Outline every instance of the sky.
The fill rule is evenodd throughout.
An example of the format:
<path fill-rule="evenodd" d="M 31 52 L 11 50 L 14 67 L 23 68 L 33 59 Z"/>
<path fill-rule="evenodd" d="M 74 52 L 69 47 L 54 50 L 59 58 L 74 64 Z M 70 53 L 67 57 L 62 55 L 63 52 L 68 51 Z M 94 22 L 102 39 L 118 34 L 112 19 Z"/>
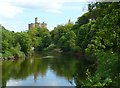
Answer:
<path fill-rule="evenodd" d="M 30 23 L 34 23 L 34 18 L 37 17 L 38 17 L 38 22 L 42 23 L 43 22 L 47 23 L 47 27 L 49 30 L 53 30 L 58 24 L 66 24 L 70 18 L 73 23 L 78 20 L 76 19 L 87 11 L 87 5 L 90 0 L 0 0 L 0 24 L 5 27 L 5 28 L 10 30 L 13 31 L 17 32 L 24 31 L 28 30 L 28 24 Z"/>

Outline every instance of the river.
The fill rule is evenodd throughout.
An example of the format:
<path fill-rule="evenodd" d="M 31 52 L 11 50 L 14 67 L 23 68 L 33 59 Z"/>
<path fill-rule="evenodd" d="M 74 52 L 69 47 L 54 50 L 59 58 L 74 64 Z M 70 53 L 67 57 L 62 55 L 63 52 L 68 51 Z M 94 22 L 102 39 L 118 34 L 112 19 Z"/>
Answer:
<path fill-rule="evenodd" d="M 28 57 L 25 59 L 21 59 L 14 61 L 8 60 L 10 61 L 3 61 L 2 68 L 2 85 L 5 86 L 74 86 L 78 85 L 77 83 L 78 79 L 78 77 L 81 82 L 86 78 L 86 71 L 90 64 L 92 64 L 92 62 L 88 61 L 84 55 L 79 56 L 75 56 L 67 54 L 65 54 L 54 52 L 35 52 L 32 57 Z"/>

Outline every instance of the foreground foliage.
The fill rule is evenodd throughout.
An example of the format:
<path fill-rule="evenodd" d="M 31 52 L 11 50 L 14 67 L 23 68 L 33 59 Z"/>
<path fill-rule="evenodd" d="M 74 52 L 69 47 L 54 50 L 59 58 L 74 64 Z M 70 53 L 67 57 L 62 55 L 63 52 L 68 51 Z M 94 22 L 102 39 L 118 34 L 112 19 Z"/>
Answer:
<path fill-rule="evenodd" d="M 86 71 L 86 75 L 89 76 L 82 82 L 84 83 L 79 82 L 79 80 L 76 80 L 77 85 L 82 86 L 114 86 L 118 87 L 120 85 L 118 85 L 120 78 L 120 74 L 118 71 L 119 63 L 118 65 L 119 60 L 120 44 L 120 15 L 119 17 L 120 11 L 120 7 L 119 9 L 120 3 L 116 2 L 97 2 L 95 3 L 89 3 L 88 8 L 88 12 L 84 14 L 80 17 L 78 17 L 77 21 L 70 28 L 64 29 L 70 24 L 63 25 L 56 27 L 52 32 L 51 30 L 51 35 L 55 45 L 60 48 L 64 51 L 67 52 L 71 51 L 75 53 L 77 53 L 80 51 L 84 51 L 88 56 L 92 56 L 91 55 L 96 57 L 96 63 L 97 67 L 94 73 L 94 75 L 90 75 L 91 73 L 89 67 Z M 80 77 L 78 76 L 77 78 L 79 79 Z"/>

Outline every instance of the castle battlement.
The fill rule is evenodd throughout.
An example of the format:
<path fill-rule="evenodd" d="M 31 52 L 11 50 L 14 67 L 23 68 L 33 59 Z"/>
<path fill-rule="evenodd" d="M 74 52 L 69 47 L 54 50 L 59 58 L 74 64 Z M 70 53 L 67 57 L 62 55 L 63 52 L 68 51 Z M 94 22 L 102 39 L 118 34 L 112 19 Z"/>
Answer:
<path fill-rule="evenodd" d="M 35 23 L 32 23 L 28 24 L 28 28 L 29 30 L 33 28 L 47 28 L 47 23 L 42 22 L 44 23 L 38 23 L 38 19 L 39 18 L 35 17 Z"/>

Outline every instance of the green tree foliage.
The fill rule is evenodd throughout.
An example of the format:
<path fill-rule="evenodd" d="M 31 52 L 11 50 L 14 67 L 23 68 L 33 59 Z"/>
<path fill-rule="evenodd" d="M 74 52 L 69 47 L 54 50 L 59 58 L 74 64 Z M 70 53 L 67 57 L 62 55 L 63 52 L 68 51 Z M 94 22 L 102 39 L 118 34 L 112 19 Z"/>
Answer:
<path fill-rule="evenodd" d="M 36 48 L 40 45 L 41 45 L 42 41 L 42 40 L 37 31 L 38 30 L 34 28 L 28 31 L 29 38 L 31 38 L 32 42 L 32 46 Z"/>
<path fill-rule="evenodd" d="M 120 79 L 119 74 L 120 71 L 118 70 L 119 66 L 119 55 L 114 53 L 111 53 L 110 51 L 108 52 L 102 52 L 97 55 L 97 60 L 98 58 L 97 64 L 98 62 L 97 70 L 96 70 L 94 75 L 91 74 L 88 68 L 86 71 L 86 77 L 87 75 L 86 81 L 85 79 L 82 83 L 78 81 L 78 85 L 93 87 L 103 87 L 108 86 L 106 87 L 111 87 L 111 86 L 115 88 L 118 88 L 119 86 Z"/>
<path fill-rule="evenodd" d="M 63 36 L 59 39 L 58 44 L 59 42 L 59 47 L 64 51 L 72 51 L 76 50 L 76 46 L 77 48 L 76 43 L 76 36 L 74 32 L 72 31 L 67 32 L 64 36 Z"/>
<path fill-rule="evenodd" d="M 23 56 L 25 54 L 27 56 L 31 54 L 31 47 L 34 47 L 36 49 L 40 49 L 40 50 L 45 48 L 49 46 L 51 43 L 51 36 L 48 30 L 49 29 L 44 28 L 40 28 L 36 29 L 34 28 L 30 30 L 29 30 L 26 32 L 16 32 L 16 33 L 5 29 L 5 28 L 1 26 L 0 29 L 1 27 L 0 31 L 2 35 L 2 42 L 1 40 L 2 46 L 2 52 L 1 52 L 3 55 L 3 59 L 4 57 L 7 58 L 12 58 L 17 57 L 15 58 Z"/>
<path fill-rule="evenodd" d="M 54 44 L 62 50 L 65 51 L 69 51 L 67 52 L 72 51 L 73 51 L 73 52 L 78 50 L 79 47 L 76 45 L 76 40 L 77 38 L 75 33 L 73 33 L 75 32 L 70 29 L 74 26 L 73 25 L 72 23 L 68 23 L 64 25 L 57 25 L 59 26 L 55 27 L 53 31 L 51 31 L 51 36 Z"/>
<path fill-rule="evenodd" d="M 110 50 L 112 48 L 114 52 L 120 51 L 120 44 L 119 46 L 120 39 L 119 37 L 120 33 L 120 29 L 119 25 L 120 25 L 119 19 L 120 21 L 120 17 L 119 15 L 120 11 L 119 6 L 120 4 L 116 2 L 98 2 L 94 3 L 89 3 L 88 8 L 88 12 L 84 14 L 80 17 L 78 17 L 78 19 L 75 23 L 75 25 L 70 29 L 74 31 L 77 37 L 77 45 L 87 52 L 87 53 L 91 53 L 90 52 L 97 54 L 96 53 L 101 50 L 107 51 L 105 50 Z"/>
<path fill-rule="evenodd" d="M 120 21 L 120 15 L 119 17 L 120 10 L 119 8 L 120 4 L 116 2 L 96 2 L 98 3 L 93 3 L 89 4 L 88 9 L 89 7 L 89 12 L 83 14 L 92 20 L 89 20 L 89 23 L 81 25 L 77 25 L 77 26 L 75 30 L 73 25 L 73 29 L 77 36 L 77 41 L 79 46 L 88 54 L 92 55 L 92 54 L 97 56 L 97 63 L 96 61 L 97 67 L 95 72 L 94 75 L 90 75 L 92 74 L 89 72 L 89 68 L 87 71 L 86 69 L 86 75 L 88 76 L 86 80 L 79 84 L 78 82 L 78 85 L 87 86 L 98 86 L 102 87 L 107 86 L 113 86 L 118 87 L 119 81 L 120 81 L 118 68 L 119 66 L 119 58 L 117 54 L 120 50 L 120 29 L 120 24 L 119 19 Z"/>
<path fill-rule="evenodd" d="M 49 29 L 44 28 L 40 28 L 36 29 L 34 28 L 28 31 L 29 36 L 32 40 L 32 46 L 36 48 L 34 49 L 40 49 L 41 50 L 47 47 L 51 44 L 51 36 L 48 30 Z"/>
<path fill-rule="evenodd" d="M 4 28 L 0 29 L 2 32 L 2 42 L 1 40 L 2 44 L 2 57 L 5 58 L 9 58 L 18 57 L 22 57 L 23 56 L 23 52 L 19 51 L 21 50 L 21 45 L 20 47 L 19 43 L 15 43 L 15 33 L 7 30 L 3 27 Z"/>
<path fill-rule="evenodd" d="M 111 72 L 114 75 L 109 74 L 111 70 L 114 72 L 117 71 L 116 66 L 119 64 L 115 61 L 117 61 L 117 57 L 114 56 L 117 54 L 114 54 L 120 52 L 120 15 L 119 17 L 120 11 L 120 4 L 117 2 L 97 2 L 95 3 L 89 3 L 88 8 L 88 12 L 79 17 L 78 18 L 74 25 L 69 27 L 68 29 L 66 25 L 60 25 L 54 29 L 51 33 L 52 39 L 54 44 L 61 49 L 66 52 L 72 51 L 77 50 L 75 51 L 81 50 L 86 51 L 84 52 L 90 55 L 96 55 L 96 56 L 100 54 L 100 52 L 104 52 L 103 58 L 101 57 L 100 56 L 97 60 L 98 65 L 96 73 L 94 74 L 99 77 L 94 76 L 89 76 L 88 78 L 90 82 L 87 83 L 92 85 L 99 86 L 104 86 L 111 85 L 116 77 L 114 73 Z M 101 74 L 105 76 L 104 79 L 100 79 L 103 78 L 99 75 L 96 74 L 99 74 L 105 71 L 109 73 L 103 74 Z M 107 63 L 107 62 L 111 64 L 107 64 L 107 69 L 104 69 L 105 63 Z M 113 53 L 112 55 L 110 54 L 104 53 L 108 51 L 112 53 Z M 98 71 L 99 69 L 103 69 L 104 70 L 100 71 Z M 88 86 L 86 81 L 86 84 L 82 84 Z M 89 71 L 86 72 L 89 73 Z M 110 55 L 110 57 L 108 56 Z M 92 79 L 90 78 L 92 77 Z M 101 61 L 103 62 L 100 62 Z M 94 83 L 95 82 L 97 83 Z"/>
<path fill-rule="evenodd" d="M 57 45 L 58 43 L 58 41 L 60 38 L 61 37 L 67 32 L 68 32 L 68 29 L 64 29 L 66 28 L 62 25 L 57 25 L 59 26 L 55 27 L 53 31 L 51 31 L 51 36 L 53 43 Z"/>
<path fill-rule="evenodd" d="M 118 8 L 119 4 L 120 3 L 113 2 L 115 3 L 100 3 L 100 5 L 103 5 L 101 6 L 100 7 L 98 3 L 98 5 L 100 9 L 104 9 L 103 10 L 101 14 L 98 18 L 97 20 L 96 18 L 96 28 L 98 28 L 94 30 L 96 30 L 96 34 L 94 36 L 91 40 L 91 44 L 93 44 L 95 48 L 99 50 L 103 49 L 104 50 L 108 50 L 112 48 L 114 52 L 115 51 L 119 51 L 120 50 L 119 45 L 120 40 L 119 42 L 120 36 L 119 38 L 120 33 L 119 28 L 120 30 L 119 24 L 120 26 L 119 22 L 120 16 L 119 17 L 120 9 Z M 101 7 L 104 6 L 105 6 L 105 8 Z"/>
<path fill-rule="evenodd" d="M 32 46 L 32 42 L 30 38 L 29 39 L 29 35 L 25 32 L 20 32 L 22 33 L 16 33 L 15 38 L 15 42 L 16 44 L 19 43 L 21 47 L 21 51 L 25 53 L 25 55 L 29 55 L 30 54 L 30 50 Z"/>

